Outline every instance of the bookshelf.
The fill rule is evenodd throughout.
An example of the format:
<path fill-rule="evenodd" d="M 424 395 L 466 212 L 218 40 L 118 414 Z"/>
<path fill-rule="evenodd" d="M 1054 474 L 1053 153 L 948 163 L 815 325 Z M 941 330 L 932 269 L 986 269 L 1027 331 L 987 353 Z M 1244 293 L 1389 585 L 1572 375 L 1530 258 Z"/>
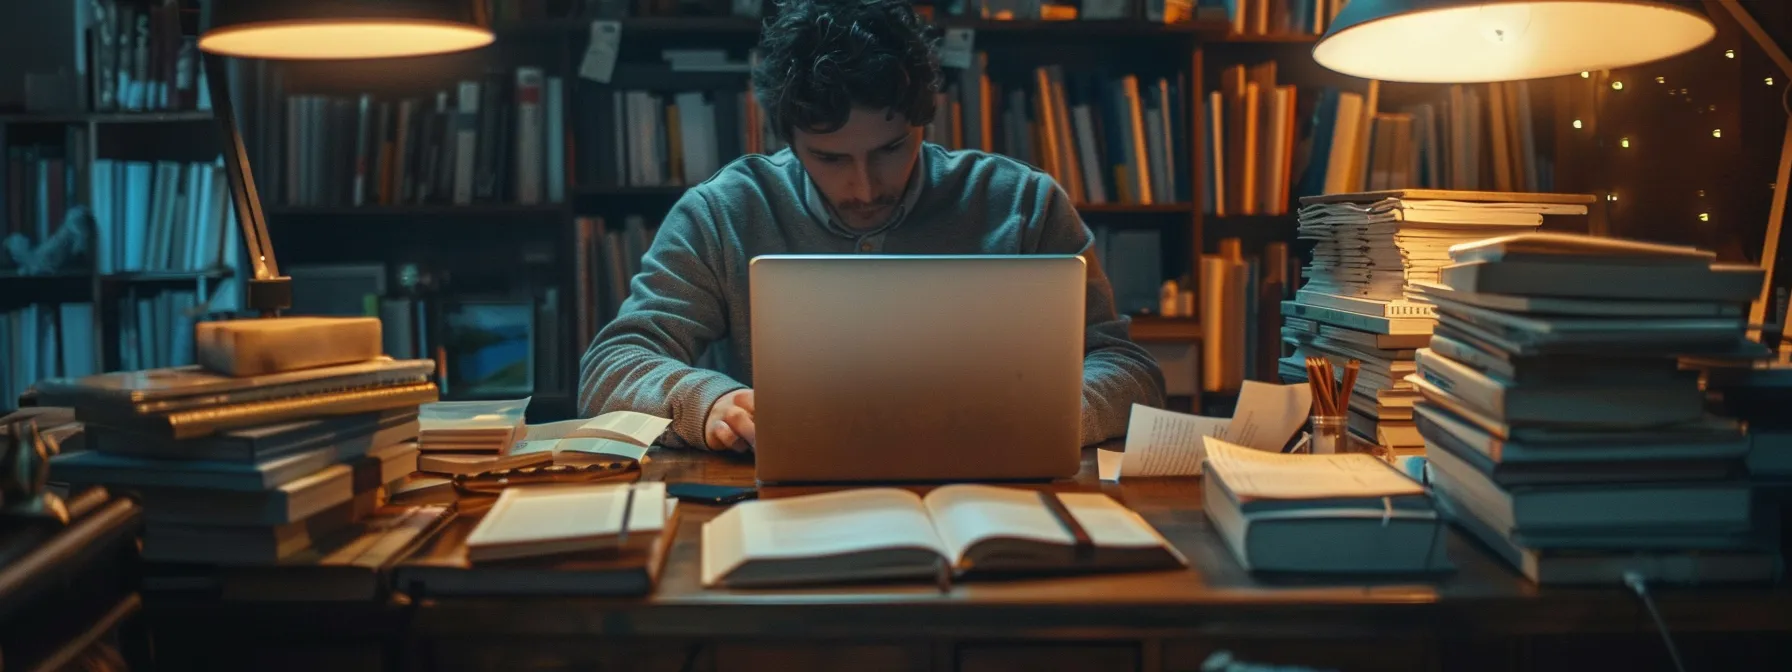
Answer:
<path fill-rule="evenodd" d="M 84 208 L 88 216 L 79 220 L 85 248 L 51 268 L 19 268 L 10 257 L 0 267 L 1 371 L 0 409 L 13 408 L 26 388 L 38 378 L 192 362 L 191 340 L 158 334 L 191 330 L 180 325 L 233 311 L 235 303 L 221 290 L 239 275 L 239 236 L 224 204 L 217 132 L 209 109 L 150 109 L 122 111 L 15 112 L 0 114 L 0 147 L 4 147 L 4 211 L 0 213 L 0 235 L 17 236 L 35 250 L 68 226 L 74 208 Z"/>
<path fill-rule="evenodd" d="M 593 17 L 525 17 L 494 10 L 497 44 L 477 52 L 344 67 L 334 64 L 246 64 L 245 134 L 263 189 L 271 234 L 285 266 L 376 264 L 384 268 L 380 291 L 438 312 L 461 296 L 535 302 L 535 404 L 547 419 L 574 412 L 577 362 L 593 334 L 614 310 L 615 295 L 595 286 L 584 299 L 581 283 L 601 283 L 607 244 L 626 248 L 625 258 L 643 249 L 659 219 L 700 175 L 679 174 L 676 161 L 649 175 L 632 175 L 635 165 L 605 153 L 630 142 L 615 126 L 612 111 L 639 104 L 655 120 L 684 93 L 700 92 L 719 128 L 741 128 L 740 138 L 714 136 L 720 166 L 741 152 L 777 149 L 765 129 L 746 129 L 748 51 L 755 45 L 763 20 L 736 16 L 641 16 L 616 18 L 622 33 L 614 75 L 603 85 L 580 77 Z M 1135 6 L 1130 20 L 1004 20 L 934 15 L 937 29 L 971 29 L 994 91 L 1037 91 L 1037 68 L 1051 66 L 1062 102 L 1090 105 L 1095 120 L 1111 112 L 1111 87 L 1126 74 L 1137 77 L 1139 112 L 1163 115 L 1149 152 L 1173 173 L 1151 199 L 1120 189 L 1106 162 L 1095 176 L 1059 165 L 1051 171 L 1079 202 L 1078 211 L 1098 234 L 1098 248 L 1123 238 L 1122 248 L 1148 250 L 1151 271 L 1130 276 L 1134 338 L 1160 347 L 1199 348 L 1202 334 L 1199 306 L 1188 315 L 1158 316 L 1157 283 L 1177 277 L 1195 298 L 1201 256 L 1214 248 L 1215 233 L 1244 238 L 1253 252 L 1271 240 L 1292 241 L 1292 216 L 1233 221 L 1204 213 L 1203 106 L 1215 60 L 1226 63 L 1267 52 L 1277 59 L 1304 59 L 1316 34 L 1231 34 L 1232 22 L 1208 6 L 1193 20 L 1175 23 L 1144 21 Z M 481 84 L 476 125 L 493 113 L 504 142 L 517 142 L 515 85 L 519 68 L 538 69 L 546 83 L 541 101 L 549 166 L 542 174 L 560 178 L 564 194 L 524 204 L 512 192 L 454 200 L 442 196 L 353 199 L 353 189 L 335 185 L 325 198 L 293 197 L 293 170 L 309 170 L 307 179 L 341 180 L 369 161 L 397 164 L 414 176 L 412 159 L 359 155 L 353 139 L 366 133 L 359 121 L 413 100 L 408 125 L 433 131 L 456 113 L 461 81 Z M 684 71 L 666 62 L 665 50 L 720 49 L 735 69 Z M 503 181 L 515 180 L 515 146 L 505 164 L 485 167 Z M 438 329 L 441 315 L 408 318 L 414 329 Z M 328 145 L 296 160 L 284 147 Z M 1108 198 L 1087 198 L 1086 187 L 1104 180 Z M 432 344 L 418 341 L 412 355 L 443 356 Z M 647 103 L 621 101 L 627 92 L 646 94 Z M 957 68 L 942 72 L 948 85 L 963 76 Z M 450 386 L 444 398 L 476 398 Z M 392 129 L 386 142 L 395 142 L 397 122 L 372 122 Z M 993 137 L 977 147 L 1005 153 Z M 643 127 L 665 141 L 666 125 Z M 582 124 L 609 123 L 594 132 Z"/>

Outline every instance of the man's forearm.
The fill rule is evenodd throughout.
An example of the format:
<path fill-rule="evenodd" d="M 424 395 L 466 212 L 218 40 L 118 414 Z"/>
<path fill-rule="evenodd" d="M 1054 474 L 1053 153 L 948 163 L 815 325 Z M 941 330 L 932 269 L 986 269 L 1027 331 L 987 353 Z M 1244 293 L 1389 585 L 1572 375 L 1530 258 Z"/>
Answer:
<path fill-rule="evenodd" d="M 671 418 L 673 422 L 664 441 L 668 446 L 699 448 L 704 446 L 704 421 L 709 408 L 724 394 L 747 386 L 722 373 L 691 366 L 643 346 L 629 343 L 624 339 L 598 339 L 582 358 L 579 397 L 583 417 L 589 417 L 616 410 L 631 410 Z"/>

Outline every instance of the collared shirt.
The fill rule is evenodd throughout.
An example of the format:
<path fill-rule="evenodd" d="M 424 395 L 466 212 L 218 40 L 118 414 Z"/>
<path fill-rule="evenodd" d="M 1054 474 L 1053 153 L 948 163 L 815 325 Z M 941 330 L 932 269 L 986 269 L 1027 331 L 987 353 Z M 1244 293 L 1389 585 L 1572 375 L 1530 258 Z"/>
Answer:
<path fill-rule="evenodd" d="M 819 188 L 805 172 L 803 181 L 805 208 L 810 216 L 831 234 L 854 240 L 858 251 L 862 253 L 880 252 L 886 234 L 898 227 L 912 211 L 926 185 L 928 170 L 927 160 L 928 152 L 923 151 L 918 154 L 904 194 L 891 216 L 882 225 L 870 230 L 855 230 L 841 222 Z"/>

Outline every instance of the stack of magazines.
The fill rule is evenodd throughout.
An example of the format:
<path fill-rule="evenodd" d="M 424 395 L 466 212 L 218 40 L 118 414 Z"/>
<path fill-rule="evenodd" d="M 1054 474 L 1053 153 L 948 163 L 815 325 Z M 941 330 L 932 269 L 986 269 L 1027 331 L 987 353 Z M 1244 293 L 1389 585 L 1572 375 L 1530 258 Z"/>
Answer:
<path fill-rule="evenodd" d="M 1585 216 L 1593 197 L 1578 195 L 1420 190 L 1402 190 L 1303 197 L 1299 217 L 1299 237 L 1315 242 L 1312 263 L 1302 270 L 1306 281 L 1291 300 L 1282 302 L 1283 340 L 1294 350 L 1277 365 L 1284 382 L 1305 381 L 1307 357 L 1330 358 L 1339 372 L 1351 358 L 1362 362 L 1348 420 L 1351 432 L 1362 440 L 1388 447 L 1396 454 L 1418 454 L 1424 445 L 1413 426 L 1412 405 L 1418 394 L 1403 380 L 1414 372 L 1414 351 L 1425 345 L 1436 319 L 1433 304 L 1413 292 L 1414 283 L 1436 281 L 1441 268 L 1449 263 L 1450 246 L 1497 236 L 1538 230 L 1547 220 L 1564 222 Z"/>
<path fill-rule="evenodd" d="M 1438 325 L 1429 348 L 1418 350 L 1414 383 L 1425 397 L 1415 407 L 1436 494 L 1456 522 L 1536 582 L 1618 584 L 1629 571 L 1655 582 L 1763 581 L 1776 575 L 1779 560 L 1774 532 L 1753 514 L 1751 483 L 1743 462 L 1750 446 L 1738 422 L 1709 413 L 1699 373 L 1679 365 L 1686 356 L 1737 356 L 1765 349 L 1744 340 L 1746 307 L 1761 288 L 1761 268 L 1715 264 L 1712 254 L 1691 248 L 1563 234 L 1526 234 L 1455 247 L 1438 283 L 1420 283 L 1416 291 L 1438 307 Z"/>
<path fill-rule="evenodd" d="M 291 585 L 253 580 L 255 569 L 297 564 L 331 566 L 342 572 L 310 572 L 344 596 L 359 596 L 370 590 L 381 566 L 394 559 L 403 544 L 378 545 L 387 557 L 369 557 L 370 545 L 355 542 L 364 535 L 393 532 L 419 538 L 445 516 L 445 509 L 382 511 L 384 486 L 406 478 L 417 465 L 418 407 L 437 398 L 433 361 L 380 359 L 258 376 L 226 377 L 192 366 L 46 380 L 37 385 L 41 405 L 71 407 L 85 426 L 85 450 L 56 456 L 51 462 L 51 481 L 77 486 L 102 485 L 137 496 L 145 510 L 142 555 L 158 567 L 144 581 L 183 576 L 194 589 L 216 590 L 227 585 L 269 596 Z M 331 594 L 314 584 L 305 593 L 312 599 Z"/>

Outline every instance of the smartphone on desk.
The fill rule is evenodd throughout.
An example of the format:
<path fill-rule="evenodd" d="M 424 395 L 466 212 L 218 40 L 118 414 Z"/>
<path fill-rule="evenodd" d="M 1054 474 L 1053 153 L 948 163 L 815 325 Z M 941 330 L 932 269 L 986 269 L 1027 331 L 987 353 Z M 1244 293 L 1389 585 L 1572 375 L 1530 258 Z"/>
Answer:
<path fill-rule="evenodd" d="M 713 505 L 725 505 L 756 498 L 757 488 L 749 487 L 726 486 L 698 483 L 667 483 L 667 495 L 683 501 Z"/>

